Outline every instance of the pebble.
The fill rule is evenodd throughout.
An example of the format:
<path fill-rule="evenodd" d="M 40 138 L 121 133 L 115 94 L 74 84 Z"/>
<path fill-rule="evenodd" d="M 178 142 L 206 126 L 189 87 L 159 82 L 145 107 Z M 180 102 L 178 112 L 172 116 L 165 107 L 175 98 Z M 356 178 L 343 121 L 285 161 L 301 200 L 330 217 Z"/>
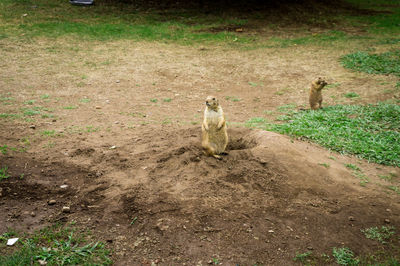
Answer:
<path fill-rule="evenodd" d="M 313 250 L 313 247 L 312 246 L 308 246 L 307 249 L 309 250 Z"/>
<path fill-rule="evenodd" d="M 274 231 L 272 230 L 267 231 L 270 233 L 274 233 Z"/>
<path fill-rule="evenodd" d="M 52 205 L 56 204 L 56 200 L 53 199 L 48 201 L 48 205 Z"/>
<path fill-rule="evenodd" d="M 35 218 L 36 214 L 35 212 L 31 212 L 30 214 L 33 218 L 34 216 Z"/>
<path fill-rule="evenodd" d="M 116 80 L 116 83 L 120 83 L 120 80 Z"/>
<path fill-rule="evenodd" d="M 34 125 L 30 125 L 29 128 L 34 129 L 37 127 Z"/>
<path fill-rule="evenodd" d="M 384 222 L 388 224 L 390 223 L 390 220 L 389 219 L 385 219 Z"/>
<path fill-rule="evenodd" d="M 348 217 L 349 221 L 355 221 L 355 218 L 352 216 L 350 216 Z"/>
<path fill-rule="evenodd" d="M 63 206 L 62 211 L 62 212 L 66 213 L 70 213 L 70 207 L 68 206 Z"/>
<path fill-rule="evenodd" d="M 109 148 L 111 149 L 116 149 L 116 146 L 114 145 Z"/>
<path fill-rule="evenodd" d="M 68 187 L 68 185 L 64 184 L 65 185 L 61 185 L 60 188 L 64 189 Z"/>

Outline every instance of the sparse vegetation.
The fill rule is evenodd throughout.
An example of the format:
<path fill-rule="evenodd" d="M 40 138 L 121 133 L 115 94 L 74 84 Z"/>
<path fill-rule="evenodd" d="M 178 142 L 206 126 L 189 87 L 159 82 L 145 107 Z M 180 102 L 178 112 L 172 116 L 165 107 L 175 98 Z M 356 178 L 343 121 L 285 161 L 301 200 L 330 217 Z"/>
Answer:
<path fill-rule="evenodd" d="M 376 240 L 383 244 L 388 243 L 386 242 L 395 232 L 395 228 L 392 226 L 386 227 L 388 226 L 381 226 L 380 228 L 378 227 L 373 227 L 361 230 L 364 234 L 368 239 Z"/>
<path fill-rule="evenodd" d="M 332 253 L 332 254 L 336 261 L 339 265 L 358 265 L 359 263 L 359 259 L 354 258 L 354 253 L 348 248 L 347 247 L 339 248 L 334 247 Z"/>
<path fill-rule="evenodd" d="M 353 92 L 347 92 L 349 93 L 346 93 L 345 92 L 344 97 L 349 98 L 356 98 L 360 97 L 357 93 Z"/>
<path fill-rule="evenodd" d="M 10 177 L 10 175 L 8 173 L 8 167 L 6 166 L 2 166 L 4 167 L 0 168 L 0 181 L 4 179 L 6 179 Z"/>
<path fill-rule="evenodd" d="M 301 253 L 296 253 L 296 255 L 293 260 L 296 261 L 298 261 L 302 263 L 305 263 L 307 258 L 313 253 L 310 251 L 307 252 Z"/>

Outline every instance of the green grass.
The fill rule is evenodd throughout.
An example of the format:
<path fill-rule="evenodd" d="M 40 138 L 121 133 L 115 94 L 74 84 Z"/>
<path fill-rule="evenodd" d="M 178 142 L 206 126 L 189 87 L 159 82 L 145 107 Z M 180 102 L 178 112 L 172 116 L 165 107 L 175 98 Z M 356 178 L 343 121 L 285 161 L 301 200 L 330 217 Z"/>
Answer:
<path fill-rule="evenodd" d="M 38 264 L 39 260 L 45 261 L 50 265 L 110 265 L 112 262 L 109 257 L 109 252 L 101 242 L 88 242 L 86 239 L 87 236 L 81 233 L 76 233 L 74 229 L 57 225 L 37 231 L 31 235 L 26 235 L 20 236 L 20 239 L 15 246 L 19 249 L 13 253 L 0 256 L 0 265 L 34 265 Z M 10 237 L 9 235 L 0 239 L 0 246 L 5 246 L 6 237 Z M 15 232 L 11 236 L 18 236 Z"/>
<path fill-rule="evenodd" d="M 305 263 L 307 258 L 313 253 L 310 251 L 303 253 L 297 253 L 296 251 L 296 255 L 293 260 L 296 261 L 298 261 L 302 263 Z"/>
<path fill-rule="evenodd" d="M 44 136 L 50 137 L 54 137 L 56 134 L 55 130 L 45 130 L 40 133 L 40 134 Z"/>
<path fill-rule="evenodd" d="M 361 171 L 361 169 L 357 166 L 353 164 L 345 164 L 346 167 L 353 170 L 357 171 Z"/>
<path fill-rule="evenodd" d="M 349 98 L 356 98 L 360 97 L 357 93 L 353 92 L 347 92 L 349 93 L 346 93 L 345 92 L 344 97 Z"/>
<path fill-rule="evenodd" d="M 354 258 L 354 254 L 350 249 L 346 247 L 340 248 L 335 248 L 334 246 L 332 253 L 332 254 L 335 259 L 337 264 L 342 265 L 357 265 L 359 264 L 359 260 Z"/>
<path fill-rule="evenodd" d="M 155 103 L 159 102 L 157 101 L 159 100 L 154 98 L 149 100 L 151 101 L 149 102 Z"/>
<path fill-rule="evenodd" d="M 0 169 L 0 181 L 4 179 L 6 179 L 10 177 L 10 175 L 8 173 L 8 168 L 9 167 L 5 166 L 1 168 Z"/>
<path fill-rule="evenodd" d="M 310 140 L 330 149 L 341 153 L 354 154 L 369 161 L 387 165 L 400 166 L 400 118 L 400 105 L 380 103 L 375 105 L 342 105 L 330 106 L 318 111 L 307 111 L 297 112 L 287 115 L 289 122 L 281 124 L 276 124 L 268 123 L 264 118 L 254 118 L 249 120 L 246 124 L 247 126 L 260 128 Z"/>
<path fill-rule="evenodd" d="M 79 107 L 77 106 L 66 106 L 64 107 L 63 108 L 63 109 L 70 110 L 76 109 Z"/>
<path fill-rule="evenodd" d="M 84 98 L 80 99 L 80 102 L 84 103 L 88 103 L 91 102 L 91 99 L 87 98 Z"/>
<path fill-rule="evenodd" d="M 343 56 L 340 60 L 343 66 L 350 69 L 371 74 L 392 74 L 400 76 L 400 49 L 391 51 L 379 54 L 373 54 L 365 52 L 360 51 L 350 54 Z"/>
<path fill-rule="evenodd" d="M 383 244 L 388 243 L 386 242 L 395 232 L 395 228 L 392 226 L 386 227 L 388 226 L 381 226 L 380 228 L 378 227 L 373 227 L 361 230 L 364 234 L 368 239 L 376 240 Z"/>

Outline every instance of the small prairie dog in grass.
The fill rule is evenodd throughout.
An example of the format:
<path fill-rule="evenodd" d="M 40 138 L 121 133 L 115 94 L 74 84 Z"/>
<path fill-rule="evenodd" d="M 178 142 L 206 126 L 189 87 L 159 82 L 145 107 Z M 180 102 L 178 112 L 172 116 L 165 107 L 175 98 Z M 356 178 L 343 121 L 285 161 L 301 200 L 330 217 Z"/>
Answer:
<path fill-rule="evenodd" d="M 221 159 L 220 154 L 225 155 L 227 154 L 225 150 L 228 143 L 228 139 L 227 128 L 224 114 L 221 106 L 220 106 L 217 98 L 213 96 L 208 96 L 206 99 L 206 105 L 204 113 L 204 117 L 202 125 L 202 147 L 205 154 L 209 156 L 213 156 L 214 158 Z"/>
<path fill-rule="evenodd" d="M 323 101 L 322 94 L 322 90 L 327 84 L 327 82 L 323 79 L 319 77 L 319 78 L 315 80 L 311 83 L 311 87 L 309 93 L 309 101 L 311 109 L 314 110 L 322 108 L 322 99 Z"/>

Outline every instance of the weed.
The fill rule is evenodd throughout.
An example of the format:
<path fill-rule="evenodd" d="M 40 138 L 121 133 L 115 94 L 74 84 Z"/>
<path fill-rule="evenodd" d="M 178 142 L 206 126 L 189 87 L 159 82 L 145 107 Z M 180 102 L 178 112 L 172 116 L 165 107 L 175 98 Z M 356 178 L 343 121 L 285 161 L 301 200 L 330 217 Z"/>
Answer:
<path fill-rule="evenodd" d="M 335 248 L 334 246 L 332 253 L 333 257 L 336 259 L 336 263 L 337 263 L 340 265 L 357 265 L 359 264 L 359 260 L 354 258 L 354 254 L 350 249 L 346 247 L 340 248 Z"/>
<path fill-rule="evenodd" d="M 100 128 L 92 126 L 86 126 L 86 132 L 90 133 L 94 132 L 98 132 L 100 129 Z"/>
<path fill-rule="evenodd" d="M 76 109 L 79 107 L 77 106 L 71 105 L 73 106 L 67 106 L 63 107 L 63 109 L 72 110 L 72 109 Z"/>
<path fill-rule="evenodd" d="M 357 166 L 353 164 L 345 164 L 345 168 L 346 167 L 350 169 L 357 171 L 361 171 L 361 169 Z"/>
<path fill-rule="evenodd" d="M 379 241 L 379 242 L 383 244 L 387 243 L 386 240 L 388 240 L 395 232 L 394 227 L 392 226 L 387 227 L 385 226 L 381 226 L 380 228 L 376 227 L 366 228 L 368 229 L 362 229 L 361 232 L 363 232 L 366 237 L 366 238 Z"/>
<path fill-rule="evenodd" d="M 138 218 L 137 216 L 133 218 L 130 224 L 131 225 L 133 225 L 136 221 Z"/>
<path fill-rule="evenodd" d="M 388 186 L 387 188 L 395 192 L 400 195 L 400 188 L 396 186 Z"/>
<path fill-rule="evenodd" d="M 3 155 L 6 155 L 8 151 L 8 146 L 6 145 L 2 145 L 4 146 L 0 146 L 0 150 Z"/>
<path fill-rule="evenodd" d="M 356 98 L 360 97 L 357 93 L 353 92 L 347 92 L 349 93 L 346 93 L 345 92 L 344 97 L 349 98 Z"/>
<path fill-rule="evenodd" d="M 379 177 L 380 178 L 387 181 L 391 182 L 396 176 L 394 173 L 390 173 L 387 175 L 378 175 Z"/>
<path fill-rule="evenodd" d="M 173 100 L 170 98 L 165 98 L 164 97 L 163 102 L 170 102 Z"/>
<path fill-rule="evenodd" d="M 50 95 L 46 94 L 44 94 L 39 97 L 42 99 L 46 99 L 50 98 Z"/>
<path fill-rule="evenodd" d="M 158 101 L 158 99 L 152 98 L 154 99 L 150 99 L 150 102 L 157 103 Z"/>
<path fill-rule="evenodd" d="M 8 168 L 9 167 L 5 166 L 1 168 L 0 169 L 0 181 L 4 179 L 6 179 L 10 177 L 10 175 L 8 173 Z"/>
<path fill-rule="evenodd" d="M 290 104 L 288 104 L 277 107 L 277 110 L 282 113 L 286 113 L 290 111 L 293 111 L 297 106 L 296 104 L 292 103 Z"/>
<path fill-rule="evenodd" d="M 248 82 L 248 84 L 254 87 L 258 86 L 258 84 L 254 82 Z"/>
<path fill-rule="evenodd" d="M 392 74 L 400 76 L 400 50 L 395 50 L 393 51 L 380 54 L 371 54 L 364 52 L 359 51 L 355 53 L 346 55 L 340 58 L 343 67 L 371 74 Z"/>
<path fill-rule="evenodd" d="M 41 132 L 41 135 L 49 137 L 54 137 L 56 134 L 55 130 L 45 130 Z"/>
<path fill-rule="evenodd" d="M 324 87 L 329 89 L 330 88 L 332 88 L 338 87 L 342 84 L 340 83 L 332 83 L 327 85 Z"/>
<path fill-rule="evenodd" d="M 236 102 L 241 101 L 241 99 L 234 96 L 227 96 L 226 95 L 225 100 L 229 101 L 230 99 L 232 102 Z"/>
<path fill-rule="evenodd" d="M 328 158 L 335 161 L 337 158 L 333 156 L 329 156 Z"/>
<path fill-rule="evenodd" d="M 281 88 L 283 89 L 279 89 L 274 93 L 277 95 L 284 95 L 286 93 L 291 91 L 293 89 L 289 88 Z"/>
<path fill-rule="evenodd" d="M 24 116 L 33 116 L 41 114 L 41 110 L 44 108 L 40 107 L 36 106 L 38 107 L 28 108 L 23 108 L 21 109 L 23 113 Z"/>
<path fill-rule="evenodd" d="M 324 168 L 329 168 L 330 166 L 330 164 L 326 163 L 319 163 L 319 165 L 326 167 Z"/>
<path fill-rule="evenodd" d="M 29 101 L 25 101 L 24 104 L 29 105 L 33 105 L 35 102 L 35 100 L 27 100 Z"/>
<path fill-rule="evenodd" d="M 303 253 L 297 253 L 296 251 L 296 255 L 293 260 L 296 261 L 300 261 L 301 263 L 305 263 L 305 260 L 313 253 L 310 251 Z"/>

